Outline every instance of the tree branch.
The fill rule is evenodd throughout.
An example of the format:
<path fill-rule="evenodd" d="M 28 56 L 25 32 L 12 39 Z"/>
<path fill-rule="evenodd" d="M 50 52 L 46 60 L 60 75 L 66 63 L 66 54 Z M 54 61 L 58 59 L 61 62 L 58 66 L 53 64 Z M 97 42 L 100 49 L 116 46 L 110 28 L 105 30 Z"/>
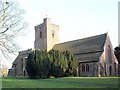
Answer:
<path fill-rule="evenodd" d="M 16 2 L 4 2 L 0 1 L 0 55 L 2 52 L 2 56 L 6 57 L 5 58 L 9 56 L 9 55 L 14 53 L 14 52 L 18 50 L 18 48 L 17 44 L 14 43 L 14 39 L 21 35 L 21 32 L 24 32 L 24 28 L 27 26 L 25 26 L 26 24 L 24 23 L 22 18 L 23 10 L 19 8 Z"/>

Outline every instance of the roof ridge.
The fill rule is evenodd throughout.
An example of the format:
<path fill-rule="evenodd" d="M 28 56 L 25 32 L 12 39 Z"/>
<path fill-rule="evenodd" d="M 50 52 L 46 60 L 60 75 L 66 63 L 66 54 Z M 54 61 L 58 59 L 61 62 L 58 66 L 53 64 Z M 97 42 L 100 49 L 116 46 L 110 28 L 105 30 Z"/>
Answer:
<path fill-rule="evenodd" d="M 108 33 L 103 33 L 105 34 L 102 34 L 91 36 L 79 39 L 68 41 L 59 43 L 54 45 L 53 47 L 56 45 L 67 43 L 76 41 L 80 40 L 84 40 L 85 39 L 97 37 L 97 36 L 108 35 Z"/>

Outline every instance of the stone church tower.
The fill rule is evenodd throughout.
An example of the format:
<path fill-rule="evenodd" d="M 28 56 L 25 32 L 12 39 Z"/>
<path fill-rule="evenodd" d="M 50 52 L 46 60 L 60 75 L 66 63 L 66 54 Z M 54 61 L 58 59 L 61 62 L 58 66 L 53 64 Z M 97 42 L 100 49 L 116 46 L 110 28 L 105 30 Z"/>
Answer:
<path fill-rule="evenodd" d="M 43 20 L 43 23 L 39 25 L 35 26 L 35 36 L 34 47 L 35 49 L 46 50 L 48 51 L 52 49 L 55 44 L 59 43 L 59 26 L 52 23 L 51 24 L 51 19 L 47 17 Z"/>

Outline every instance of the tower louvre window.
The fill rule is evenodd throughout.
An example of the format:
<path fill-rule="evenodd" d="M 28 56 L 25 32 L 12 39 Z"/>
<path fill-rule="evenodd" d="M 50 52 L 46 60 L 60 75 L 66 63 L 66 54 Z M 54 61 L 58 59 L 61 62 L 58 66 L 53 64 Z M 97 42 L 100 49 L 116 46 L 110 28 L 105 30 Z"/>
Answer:
<path fill-rule="evenodd" d="M 52 30 L 52 38 L 54 38 L 55 34 L 55 32 L 56 31 Z"/>
<path fill-rule="evenodd" d="M 54 38 L 54 33 L 52 33 L 52 38 Z"/>
<path fill-rule="evenodd" d="M 40 30 L 40 38 L 42 38 L 42 32 Z"/>

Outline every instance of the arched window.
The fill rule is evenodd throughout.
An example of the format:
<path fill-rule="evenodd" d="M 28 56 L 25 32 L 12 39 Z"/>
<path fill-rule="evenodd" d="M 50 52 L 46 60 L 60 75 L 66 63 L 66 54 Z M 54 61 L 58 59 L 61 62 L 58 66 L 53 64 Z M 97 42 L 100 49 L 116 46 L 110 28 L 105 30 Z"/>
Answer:
<path fill-rule="evenodd" d="M 23 59 L 21 59 L 21 70 L 23 70 Z"/>
<path fill-rule="evenodd" d="M 25 69 L 23 73 L 24 75 L 25 77 Z"/>
<path fill-rule="evenodd" d="M 115 70 L 115 76 L 117 71 L 116 67 L 116 63 L 114 63 L 114 70 L 115 68 L 114 72 Z"/>
<path fill-rule="evenodd" d="M 106 64 L 105 62 L 104 65 L 105 76 L 107 76 Z"/>
<path fill-rule="evenodd" d="M 40 30 L 40 38 L 42 38 L 42 32 Z"/>
<path fill-rule="evenodd" d="M 112 57 L 111 48 L 109 44 L 108 47 L 108 59 L 111 64 L 112 62 Z"/>
<path fill-rule="evenodd" d="M 89 71 L 89 66 L 90 65 L 86 64 L 86 71 Z"/>
<path fill-rule="evenodd" d="M 85 66 L 86 65 L 82 64 L 82 72 L 86 71 L 85 70 Z"/>
<path fill-rule="evenodd" d="M 112 73 L 112 66 L 110 64 L 109 69 L 109 74 L 111 77 Z"/>
<path fill-rule="evenodd" d="M 15 68 L 15 72 L 14 73 L 16 77 L 17 74 L 17 70 Z"/>

